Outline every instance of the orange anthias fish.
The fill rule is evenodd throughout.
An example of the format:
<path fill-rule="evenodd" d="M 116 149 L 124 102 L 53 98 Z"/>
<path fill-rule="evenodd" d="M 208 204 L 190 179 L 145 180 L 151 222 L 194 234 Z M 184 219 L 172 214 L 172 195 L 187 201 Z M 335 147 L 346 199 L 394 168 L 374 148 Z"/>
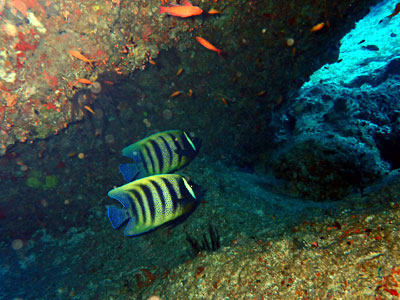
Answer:
<path fill-rule="evenodd" d="M 80 51 L 70 50 L 69 49 L 69 54 L 74 57 L 86 63 L 88 63 L 92 66 L 93 66 L 92 61 L 93 60 L 90 60 L 79 52 Z"/>
<path fill-rule="evenodd" d="M 218 53 L 218 55 L 221 55 L 222 50 L 221 50 L 217 48 L 209 42 L 203 38 L 201 37 L 196 37 L 196 40 L 203 46 L 208 49 L 212 51 L 214 51 Z"/>
<path fill-rule="evenodd" d="M 93 114 L 95 114 L 95 113 L 92 108 L 86 105 L 85 104 L 84 108 Z"/>
<path fill-rule="evenodd" d="M 173 98 L 181 94 L 181 91 L 176 91 L 174 92 L 168 97 Z"/>
<path fill-rule="evenodd" d="M 315 32 L 321 30 L 325 25 L 325 23 L 323 22 L 320 23 L 314 26 L 310 29 L 311 32 Z"/>
<path fill-rule="evenodd" d="M 212 14 L 210 15 L 215 14 L 221 14 L 221 11 L 219 11 L 215 9 L 210 9 L 208 12 L 208 14 Z"/>
<path fill-rule="evenodd" d="M 170 15 L 179 17 L 184 18 L 185 18 L 202 14 L 203 10 L 199 7 L 198 6 L 194 6 L 188 1 L 184 1 L 183 5 L 177 5 L 165 7 L 164 6 L 160 6 L 160 13 L 166 13 Z"/>
<path fill-rule="evenodd" d="M 93 84 L 93 82 L 88 79 L 82 78 L 78 78 L 77 81 L 78 82 L 85 84 Z"/>
<path fill-rule="evenodd" d="M 180 76 L 182 74 L 183 70 L 183 68 L 181 68 L 176 72 L 176 76 Z"/>

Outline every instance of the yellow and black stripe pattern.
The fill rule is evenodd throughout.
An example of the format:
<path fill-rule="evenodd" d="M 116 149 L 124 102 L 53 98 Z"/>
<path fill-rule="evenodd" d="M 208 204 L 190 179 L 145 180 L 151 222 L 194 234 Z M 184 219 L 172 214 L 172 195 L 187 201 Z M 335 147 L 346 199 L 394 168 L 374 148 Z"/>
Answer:
<path fill-rule="evenodd" d="M 178 218 L 183 218 L 191 213 L 197 205 L 197 201 L 192 188 L 186 180 L 182 176 L 175 174 L 166 174 L 147 177 L 139 180 L 134 181 L 112 190 L 107 195 L 117 200 L 123 205 L 122 210 L 111 206 L 108 211 L 109 218 L 114 228 L 117 228 L 127 220 L 129 221 L 124 231 L 125 236 L 132 236 L 139 235 L 154 229 L 168 222 L 177 221 Z"/>
<path fill-rule="evenodd" d="M 136 164 L 120 164 L 120 170 L 126 180 L 129 181 L 153 175 L 170 173 L 183 167 L 189 163 L 195 156 L 198 152 L 198 142 L 190 137 L 185 131 L 179 130 L 168 130 L 170 131 L 159 132 L 141 140 L 123 149 L 122 154 L 133 159 Z"/>

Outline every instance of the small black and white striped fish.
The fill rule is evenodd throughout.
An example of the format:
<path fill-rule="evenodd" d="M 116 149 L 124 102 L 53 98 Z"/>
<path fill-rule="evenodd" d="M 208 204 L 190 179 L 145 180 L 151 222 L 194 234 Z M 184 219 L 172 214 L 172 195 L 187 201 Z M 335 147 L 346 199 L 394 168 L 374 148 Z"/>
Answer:
<path fill-rule="evenodd" d="M 127 182 L 137 179 L 153 175 L 171 173 L 187 165 L 195 157 L 199 150 L 200 144 L 200 140 L 191 138 L 185 131 L 179 130 L 171 130 L 157 133 L 156 133 L 126 147 L 122 151 L 123 155 L 132 159 L 136 162 L 132 164 L 122 164 L 118 167 Z"/>
<path fill-rule="evenodd" d="M 124 231 L 125 236 L 134 236 L 142 234 L 155 229 L 164 224 L 169 224 L 174 225 L 180 223 L 190 215 L 199 203 L 189 182 L 181 176 L 176 174 L 164 174 L 143 178 L 126 184 L 122 186 L 109 191 L 108 195 L 121 203 L 123 207 L 119 208 L 113 206 L 108 208 L 108 216 L 111 223 L 114 228 L 118 228 L 128 220 L 127 226 Z"/>

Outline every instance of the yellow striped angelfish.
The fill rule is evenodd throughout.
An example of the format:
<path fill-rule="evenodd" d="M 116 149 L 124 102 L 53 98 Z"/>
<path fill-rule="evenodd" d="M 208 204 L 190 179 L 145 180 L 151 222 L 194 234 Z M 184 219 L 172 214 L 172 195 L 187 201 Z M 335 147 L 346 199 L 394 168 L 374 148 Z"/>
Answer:
<path fill-rule="evenodd" d="M 137 179 L 153 175 L 170 173 L 179 169 L 187 165 L 197 155 L 201 143 L 200 140 L 191 138 L 185 131 L 179 130 L 171 130 L 157 133 L 156 133 L 124 148 L 122 151 L 123 156 L 131 158 L 136 162 L 132 164 L 122 164 L 118 167 L 127 182 Z"/>
<path fill-rule="evenodd" d="M 121 203 L 123 207 L 119 208 L 112 206 L 108 208 L 108 217 L 114 229 L 118 228 L 127 221 L 127 225 L 124 230 L 124 236 L 133 236 L 140 235 L 155 229 L 164 224 L 173 226 L 185 220 L 194 210 L 199 202 L 196 197 L 191 185 L 186 179 L 179 175 L 175 174 L 163 174 L 143 178 L 126 184 L 122 186 L 109 191 L 108 195 Z"/>

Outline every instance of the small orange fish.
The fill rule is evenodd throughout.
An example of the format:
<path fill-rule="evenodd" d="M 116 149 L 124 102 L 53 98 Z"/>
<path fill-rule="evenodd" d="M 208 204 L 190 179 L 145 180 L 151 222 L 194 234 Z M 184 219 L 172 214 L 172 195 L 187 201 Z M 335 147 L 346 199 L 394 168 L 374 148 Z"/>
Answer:
<path fill-rule="evenodd" d="M 212 15 L 215 14 L 221 14 L 221 11 L 219 11 L 215 9 L 210 9 L 208 12 L 208 14 Z"/>
<path fill-rule="evenodd" d="M 95 114 L 95 113 L 92 108 L 88 107 L 90 106 L 85 105 L 84 108 L 93 114 Z"/>
<path fill-rule="evenodd" d="M 153 59 L 149 59 L 149 63 L 153 65 L 157 65 L 157 64 Z"/>
<path fill-rule="evenodd" d="M 320 23 L 319 23 L 311 28 L 310 31 L 313 32 L 321 30 L 325 25 L 325 24 L 326 23 L 322 22 Z"/>
<path fill-rule="evenodd" d="M 395 16 L 400 13 L 400 4 L 399 2 L 396 6 L 394 11 L 391 15 L 387 16 L 390 20 L 392 18 Z"/>
<path fill-rule="evenodd" d="M 74 57 L 86 63 L 88 63 L 92 66 L 93 66 L 92 62 L 94 61 L 88 59 L 88 58 L 83 55 L 78 51 L 73 50 L 69 50 L 69 54 Z"/>
<path fill-rule="evenodd" d="M 209 42 L 203 38 L 201 37 L 196 37 L 196 40 L 203 46 L 208 49 L 212 51 L 214 51 L 218 53 L 218 55 L 221 55 L 222 50 L 221 50 L 217 48 Z"/>
<path fill-rule="evenodd" d="M 267 92 L 264 90 L 257 93 L 258 96 L 262 96 Z"/>
<path fill-rule="evenodd" d="M 193 93 L 192 89 L 189 89 L 188 93 L 188 97 L 192 97 Z"/>
<path fill-rule="evenodd" d="M 173 98 L 181 94 L 181 91 L 176 91 L 174 92 L 168 97 Z"/>
<path fill-rule="evenodd" d="M 88 79 L 82 78 L 78 78 L 77 81 L 78 82 L 85 84 L 93 84 L 93 82 Z"/>
<path fill-rule="evenodd" d="M 221 100 L 226 106 L 228 104 L 227 100 L 223 97 L 222 96 Z"/>
<path fill-rule="evenodd" d="M 181 67 L 176 73 L 176 76 L 178 76 L 182 74 L 183 70 Z"/>
<path fill-rule="evenodd" d="M 278 106 L 282 103 L 283 99 L 283 98 L 281 94 L 276 102 L 277 107 Z"/>
<path fill-rule="evenodd" d="M 183 5 L 177 5 L 165 7 L 164 6 L 160 6 L 160 14 L 165 13 L 174 16 L 185 18 L 202 14 L 203 10 L 199 7 L 198 6 L 194 6 L 188 1 L 184 1 Z"/>

